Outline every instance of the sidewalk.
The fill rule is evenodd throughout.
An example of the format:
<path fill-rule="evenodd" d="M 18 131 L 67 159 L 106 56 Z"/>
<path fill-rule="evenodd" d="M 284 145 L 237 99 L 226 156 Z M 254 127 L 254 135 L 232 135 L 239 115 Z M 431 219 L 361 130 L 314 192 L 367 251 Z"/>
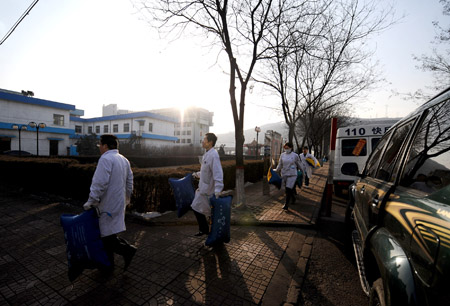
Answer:
<path fill-rule="evenodd" d="M 321 200 L 326 182 L 327 164 L 322 168 L 316 169 L 308 189 L 298 189 L 297 204 L 291 206 L 288 212 L 282 210 L 284 192 L 272 188 L 269 196 L 262 195 L 262 182 L 246 187 L 246 206 L 233 209 L 231 233 L 231 241 L 219 248 L 209 248 L 204 246 L 205 237 L 193 237 L 197 230 L 195 218 L 191 212 L 179 220 L 173 212 L 145 222 L 135 217 L 127 218 L 127 230 L 122 236 L 137 246 L 138 250 L 127 272 L 122 272 L 123 259 L 116 255 L 117 266 L 112 278 L 104 279 L 97 270 L 86 270 L 72 285 L 67 278 L 67 262 L 63 233 L 58 217 L 63 213 L 81 213 L 81 208 L 40 197 L 2 191 L 0 201 L 0 304 L 11 305 L 233 305 L 279 305 L 285 303 L 296 304 L 310 254 L 314 235 L 313 227 L 317 220 Z"/>

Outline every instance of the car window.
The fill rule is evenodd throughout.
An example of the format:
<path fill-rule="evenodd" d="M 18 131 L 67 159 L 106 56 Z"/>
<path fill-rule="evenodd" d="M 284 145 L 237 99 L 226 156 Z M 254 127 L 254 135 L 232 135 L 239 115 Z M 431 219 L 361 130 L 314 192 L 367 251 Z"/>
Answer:
<path fill-rule="evenodd" d="M 389 132 L 385 134 L 385 135 L 378 143 L 376 147 L 373 151 L 366 165 L 366 170 L 365 172 L 367 176 L 371 177 L 375 177 L 379 159 L 382 153 L 384 147 L 391 133 Z"/>
<path fill-rule="evenodd" d="M 379 169 L 376 175 L 377 178 L 382 180 L 387 181 L 393 182 L 395 180 L 398 167 L 395 167 L 398 157 L 402 151 L 401 149 L 404 142 L 407 138 L 408 133 L 412 129 L 415 119 L 413 119 L 400 126 L 396 128 L 388 144 L 387 144 L 385 152 L 382 159 L 380 163 Z"/>
<path fill-rule="evenodd" d="M 376 137 L 371 139 L 371 145 L 373 151 L 375 149 L 377 144 L 381 138 L 382 137 Z"/>
<path fill-rule="evenodd" d="M 423 122 L 417 135 L 412 144 L 400 185 L 413 188 L 428 193 L 436 191 L 450 183 L 450 100 L 446 100 L 430 109 L 426 118 Z"/>
<path fill-rule="evenodd" d="M 360 139 L 343 139 L 342 142 L 342 156 L 366 156 L 367 154 L 367 150 L 366 139 L 362 138 Z"/>

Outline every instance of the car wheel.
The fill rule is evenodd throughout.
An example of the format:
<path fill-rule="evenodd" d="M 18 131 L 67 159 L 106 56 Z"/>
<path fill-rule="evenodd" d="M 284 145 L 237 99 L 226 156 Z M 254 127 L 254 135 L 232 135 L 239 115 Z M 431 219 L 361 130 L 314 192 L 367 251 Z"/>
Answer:
<path fill-rule="evenodd" d="M 383 282 L 381 278 L 378 278 L 373 284 L 370 291 L 369 306 L 386 306 L 384 290 Z"/>

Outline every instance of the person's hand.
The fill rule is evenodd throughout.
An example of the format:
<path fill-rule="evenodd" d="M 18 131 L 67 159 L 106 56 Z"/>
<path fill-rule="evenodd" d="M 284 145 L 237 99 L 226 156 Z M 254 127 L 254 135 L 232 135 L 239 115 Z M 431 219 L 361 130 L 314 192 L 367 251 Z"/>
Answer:
<path fill-rule="evenodd" d="M 84 211 L 85 210 L 88 210 L 96 206 L 96 202 L 91 201 L 87 201 L 83 206 Z"/>
<path fill-rule="evenodd" d="M 217 200 L 220 196 L 222 194 L 220 193 L 222 192 L 215 192 L 215 196 Z"/>
<path fill-rule="evenodd" d="M 127 196 L 126 197 L 126 206 L 129 206 L 131 202 L 131 198 Z"/>
<path fill-rule="evenodd" d="M 200 176 L 198 172 L 193 172 L 192 175 L 193 177 L 198 179 L 199 177 L 200 179 Z"/>

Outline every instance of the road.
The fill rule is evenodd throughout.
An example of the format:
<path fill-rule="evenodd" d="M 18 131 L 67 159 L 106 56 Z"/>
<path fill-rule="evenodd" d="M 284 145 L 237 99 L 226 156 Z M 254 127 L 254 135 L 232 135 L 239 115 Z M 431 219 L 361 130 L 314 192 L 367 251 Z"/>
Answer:
<path fill-rule="evenodd" d="M 345 231 L 344 220 L 346 201 L 345 199 L 333 197 L 332 218 L 321 217 L 314 242 L 308 270 L 306 275 L 306 279 L 303 285 L 300 305 L 312 306 L 313 305 L 329 306 L 333 305 L 358 306 L 368 304 L 368 298 L 362 291 L 361 287 L 350 237 Z"/>

